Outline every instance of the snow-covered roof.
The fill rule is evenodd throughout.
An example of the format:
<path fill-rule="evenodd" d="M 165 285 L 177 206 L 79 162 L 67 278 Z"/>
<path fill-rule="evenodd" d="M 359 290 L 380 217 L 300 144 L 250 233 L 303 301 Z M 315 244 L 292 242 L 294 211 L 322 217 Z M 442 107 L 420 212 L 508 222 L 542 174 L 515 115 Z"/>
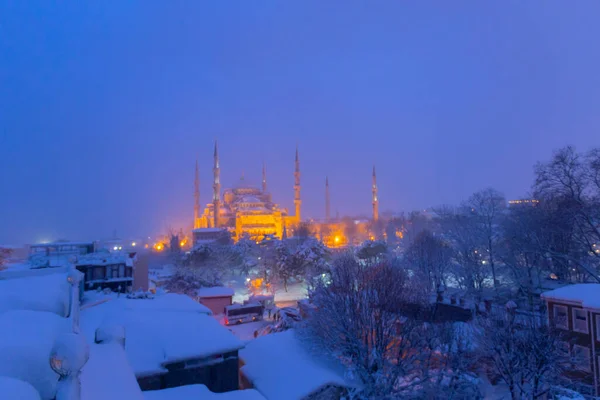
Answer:
<path fill-rule="evenodd" d="M 66 269 L 57 269 L 55 270 L 51 269 L 41 270 L 5 271 L 0 274 L 0 313 L 10 310 L 22 310 L 45 311 L 52 312 L 61 316 L 66 316 L 70 302 L 69 297 L 70 289 L 70 285 L 67 280 L 67 276 Z"/>
<path fill-rule="evenodd" d="M 126 331 L 125 345 L 125 353 L 137 377 L 166 372 L 164 365 L 173 362 L 189 359 L 200 358 L 240 349 L 244 344 L 212 317 L 209 309 L 186 296 L 175 294 L 158 295 L 153 299 L 136 299 L 118 298 L 81 310 L 81 326 L 88 340 L 93 340 L 97 327 L 109 325 L 122 325 Z"/>
<path fill-rule="evenodd" d="M 574 303 L 586 308 L 591 308 L 600 309 L 600 284 L 584 283 L 576 284 L 566 286 L 546 292 L 542 293 L 541 297 L 547 300 L 551 300 L 564 301 Z"/>
<path fill-rule="evenodd" d="M 150 391 L 144 391 L 144 400 L 230 400 L 266 400 L 260 393 L 253 389 L 245 390 L 239 390 L 222 393 L 216 393 L 212 392 L 204 385 L 196 384 L 160 390 Z"/>
<path fill-rule="evenodd" d="M 266 335 L 249 342 L 244 349 L 240 351 L 240 357 L 244 363 L 241 370 L 259 392 L 270 400 L 286 399 L 293 400 L 299 400 L 328 385 L 347 387 L 348 385 L 340 374 L 316 360 L 303 349 L 293 330 Z"/>
<path fill-rule="evenodd" d="M 59 377 L 50 367 L 50 354 L 55 343 L 61 334 L 70 332 L 72 328 L 72 321 L 49 312 L 22 310 L 15 310 L 0 314 L 0 362 L 0 376 L 12 377 L 29 383 L 36 389 L 42 400 L 49 400 L 54 398 Z M 4 396 L 5 392 L 0 391 Z"/>
<path fill-rule="evenodd" d="M 81 400 L 105 400 L 110 399 L 145 400 L 135 376 L 127 360 L 125 352 L 121 345 L 117 343 L 109 343 L 105 344 L 90 344 L 90 356 L 81 373 Z"/>
<path fill-rule="evenodd" d="M 9 396 L 5 398 L 24 400 L 40 400 L 40 396 L 36 389 L 30 384 L 26 382 L 21 380 L 3 376 L 0 376 L 0 392 L 4 396 Z"/>
<path fill-rule="evenodd" d="M 206 298 L 215 297 L 231 297 L 235 294 L 234 289 L 226 287 L 204 287 L 197 290 L 198 297 Z"/>
<path fill-rule="evenodd" d="M 135 257 L 135 253 L 120 253 L 98 252 L 82 255 L 76 257 L 75 264 L 79 266 L 84 266 L 88 265 L 95 266 L 101 266 L 119 264 L 125 264 L 129 266 L 133 265 L 132 261 Z"/>
<path fill-rule="evenodd" d="M 29 247 L 47 247 L 66 246 L 90 246 L 94 245 L 94 242 L 87 242 L 65 241 L 54 241 L 56 242 L 45 243 L 33 244 Z"/>

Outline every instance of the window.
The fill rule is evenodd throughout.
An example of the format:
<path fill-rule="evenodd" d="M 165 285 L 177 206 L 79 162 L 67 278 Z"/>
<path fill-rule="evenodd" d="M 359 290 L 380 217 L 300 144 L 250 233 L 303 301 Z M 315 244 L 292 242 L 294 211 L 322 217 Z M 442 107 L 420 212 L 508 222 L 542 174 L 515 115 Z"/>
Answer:
<path fill-rule="evenodd" d="M 587 347 L 577 345 L 573 345 L 573 360 L 575 367 L 581 370 L 587 371 L 591 371 L 591 362 L 590 349 Z"/>
<path fill-rule="evenodd" d="M 124 264 L 120 264 L 119 267 L 119 277 L 121 278 L 125 277 L 125 266 Z"/>
<path fill-rule="evenodd" d="M 577 332 L 584 333 L 589 333 L 588 326 L 588 313 L 586 310 L 575 308 L 573 308 L 573 330 Z"/>
<path fill-rule="evenodd" d="M 94 280 L 97 280 L 104 279 L 105 275 L 105 272 L 103 267 L 98 267 L 94 268 Z"/>
<path fill-rule="evenodd" d="M 596 318 L 596 338 L 599 342 L 600 340 L 600 315 L 596 315 L 595 320 Z"/>
<path fill-rule="evenodd" d="M 554 305 L 553 307 L 554 325 L 558 328 L 564 329 L 567 330 L 569 329 L 568 324 L 568 319 L 567 308 L 566 306 Z"/>

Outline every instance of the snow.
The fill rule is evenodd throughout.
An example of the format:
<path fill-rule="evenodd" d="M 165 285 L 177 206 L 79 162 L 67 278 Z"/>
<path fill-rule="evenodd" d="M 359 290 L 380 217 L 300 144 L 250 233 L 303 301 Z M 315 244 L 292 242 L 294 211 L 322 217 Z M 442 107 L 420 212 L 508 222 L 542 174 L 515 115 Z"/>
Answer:
<path fill-rule="evenodd" d="M 21 380 L 16 379 L 2 376 L 0 376 L 0 391 L 5 397 L 8 393 L 10 399 L 21 400 L 40 400 L 40 395 L 33 386 L 28 383 Z"/>
<path fill-rule="evenodd" d="M 144 400 L 143 396 L 133 372 L 127 361 L 125 352 L 119 344 L 115 343 L 109 343 L 105 344 L 94 344 L 90 346 L 90 357 L 83 369 L 81 375 L 81 400 L 102 400 L 113 399 Z"/>
<path fill-rule="evenodd" d="M 314 360 L 302 347 L 293 330 L 266 335 L 247 343 L 246 348 L 240 351 L 240 357 L 245 365 L 240 369 L 259 392 L 263 394 L 269 400 L 287 399 L 292 400 L 301 399 L 329 384 L 345 387 L 349 386 L 341 375 Z"/>
<path fill-rule="evenodd" d="M 263 396 L 257 391 L 252 389 L 244 390 L 239 390 L 223 393 L 212 393 L 205 385 L 201 385 L 191 385 L 167 389 L 152 391 L 148 391 L 144 392 L 144 400 L 228 400 L 265 400 Z"/>
<path fill-rule="evenodd" d="M 197 291 L 198 297 L 206 298 L 217 297 L 229 297 L 234 295 L 234 289 L 226 287 L 205 287 L 201 288 Z"/>
<path fill-rule="evenodd" d="M 588 284 L 582 283 L 580 284 L 575 284 L 566 286 L 543 293 L 541 297 L 547 300 L 565 301 L 577 303 L 583 307 L 588 308 L 600 309 L 600 284 Z"/>
<path fill-rule="evenodd" d="M 71 321 L 50 312 L 23 310 L 14 310 L 0 314 L 0 359 L 0 376 L 8 376 L 28 382 L 38 391 L 42 400 L 48 400 L 54 397 L 59 376 L 50 367 L 50 355 L 56 341 L 63 333 L 70 332 L 72 326 Z"/>
<path fill-rule="evenodd" d="M 21 310 L 44 311 L 52 312 L 61 316 L 67 316 L 70 302 L 69 298 L 71 287 L 67 280 L 67 273 L 51 273 L 49 274 L 43 271 L 28 270 L 30 271 L 14 271 L 15 273 L 26 274 L 27 279 L 0 279 L 0 313 L 10 310 Z M 12 276 L 6 270 L 4 274 L 0 274 L 0 278 Z M 60 269 L 55 272 L 62 272 L 64 269 Z"/>
<path fill-rule="evenodd" d="M 242 342 L 210 316 L 210 310 L 184 295 L 166 294 L 157 296 L 153 299 L 129 299 L 122 297 L 110 300 L 82 310 L 81 317 L 81 327 L 88 340 L 94 340 L 96 330 L 100 327 L 106 331 L 110 325 L 121 325 L 125 330 L 125 353 L 137 377 L 166 372 L 163 364 L 189 359 L 206 357 L 212 355 L 237 350 L 244 346 Z"/>
<path fill-rule="evenodd" d="M 238 338 L 243 341 L 248 341 L 254 339 L 254 332 L 260 330 L 271 323 L 273 321 L 264 320 L 259 321 L 230 326 L 228 329 Z"/>

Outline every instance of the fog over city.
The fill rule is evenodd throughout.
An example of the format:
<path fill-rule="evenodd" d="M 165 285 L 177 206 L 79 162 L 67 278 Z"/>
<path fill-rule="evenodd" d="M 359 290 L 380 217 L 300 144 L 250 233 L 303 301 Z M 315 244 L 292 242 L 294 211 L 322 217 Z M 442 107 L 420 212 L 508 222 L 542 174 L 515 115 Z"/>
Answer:
<path fill-rule="evenodd" d="M 303 214 L 307 217 L 324 218 L 324 180 L 329 178 L 332 213 L 355 216 L 371 214 L 371 168 L 377 166 L 381 210 L 399 212 L 457 203 L 477 190 L 493 185 L 509 199 L 525 196 L 530 190 L 535 162 L 548 159 L 553 151 L 569 144 L 583 151 L 598 144 L 600 51 L 597 45 L 599 3 L 588 1 L 569 8 L 557 1 L 501 2 L 391 2 L 360 4 L 343 2 L 261 3 L 145 2 L 57 3 L 41 1 L 0 1 L 0 181 L 3 193 L 0 210 L 0 243 L 27 243 L 64 238 L 101 238 L 152 234 L 189 226 L 192 218 L 194 166 L 199 161 L 201 204 L 211 202 L 213 142 L 219 140 L 223 188 L 233 186 L 242 176 L 259 186 L 263 161 L 266 165 L 270 191 L 281 206 L 293 209 L 294 150 L 297 143 L 301 157 Z"/>

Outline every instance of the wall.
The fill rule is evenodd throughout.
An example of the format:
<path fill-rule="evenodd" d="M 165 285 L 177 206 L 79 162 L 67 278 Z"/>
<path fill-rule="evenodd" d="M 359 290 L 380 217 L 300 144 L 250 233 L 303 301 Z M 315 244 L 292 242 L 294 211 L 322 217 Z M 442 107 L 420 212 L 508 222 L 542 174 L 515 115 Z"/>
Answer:
<path fill-rule="evenodd" d="M 213 313 L 215 315 L 223 314 L 225 307 L 232 304 L 232 296 L 227 296 L 225 297 L 221 297 L 199 298 L 198 300 L 199 302 L 209 308 Z"/>

